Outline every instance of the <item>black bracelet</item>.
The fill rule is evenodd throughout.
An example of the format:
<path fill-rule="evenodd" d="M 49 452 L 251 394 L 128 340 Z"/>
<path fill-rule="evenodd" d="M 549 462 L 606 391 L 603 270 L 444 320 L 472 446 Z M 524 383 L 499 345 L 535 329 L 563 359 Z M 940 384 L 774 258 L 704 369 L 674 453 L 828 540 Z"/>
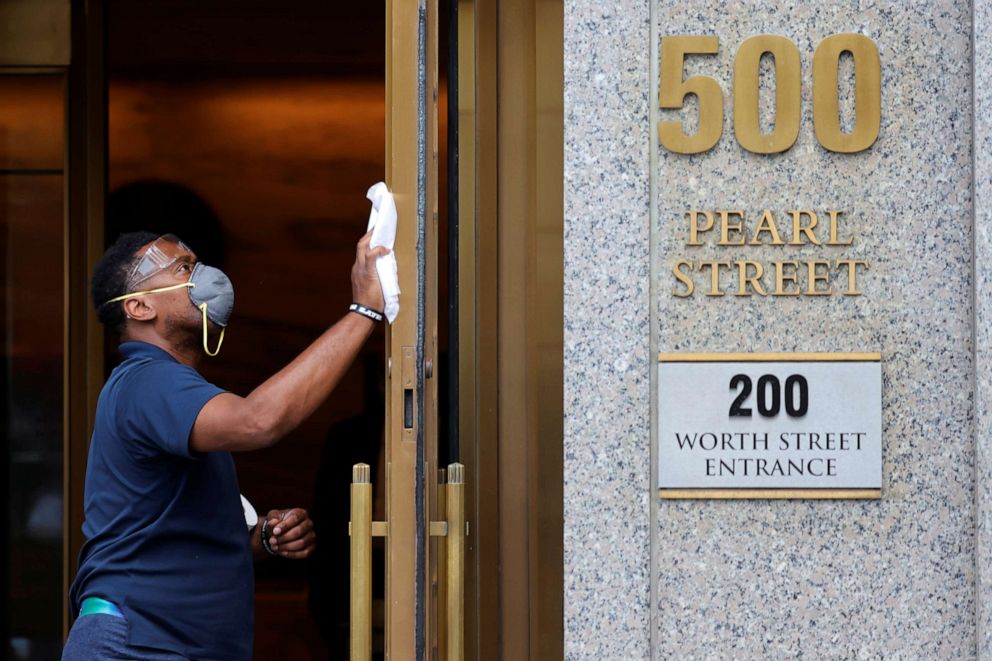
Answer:
<path fill-rule="evenodd" d="M 267 553 L 273 556 L 278 556 L 279 554 L 272 549 L 268 540 L 269 535 L 268 520 L 264 519 L 262 523 L 261 532 L 261 542 L 264 549 Z"/>
<path fill-rule="evenodd" d="M 352 303 L 349 307 L 349 311 L 364 316 L 377 322 L 383 321 L 384 317 L 383 312 L 375 310 L 358 303 Z"/>

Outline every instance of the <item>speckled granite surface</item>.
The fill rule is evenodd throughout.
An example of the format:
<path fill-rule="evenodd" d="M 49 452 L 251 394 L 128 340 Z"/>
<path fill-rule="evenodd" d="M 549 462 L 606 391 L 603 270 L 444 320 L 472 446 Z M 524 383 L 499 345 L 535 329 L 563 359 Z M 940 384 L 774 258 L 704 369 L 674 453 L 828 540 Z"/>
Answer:
<path fill-rule="evenodd" d="M 645 361 L 649 351 L 649 132 L 648 115 L 649 21 L 645 2 L 565 1 L 565 361 L 564 480 L 565 646 L 567 659 L 641 659 L 649 656 L 649 448 L 649 375 Z"/>
<path fill-rule="evenodd" d="M 975 87 L 974 91 L 975 117 L 974 125 L 975 283 L 975 364 L 976 370 L 975 407 L 977 538 L 976 568 L 978 575 L 977 637 L 979 658 L 992 660 L 992 268 L 988 265 L 992 257 L 992 0 L 979 0 L 974 3 L 974 15 Z"/>
<path fill-rule="evenodd" d="M 990 653 L 989 588 L 977 571 L 992 577 L 987 501 L 992 459 L 992 418 L 986 405 L 977 409 L 979 497 L 977 537 L 973 314 L 978 314 L 978 392 L 983 401 L 992 393 L 988 329 L 992 310 L 982 256 L 992 254 L 992 212 L 978 213 L 977 280 L 973 283 L 971 4 L 960 2 L 665 2 L 608 2 L 568 0 L 565 13 L 565 258 L 565 646 L 568 659 L 807 658 L 969 658 Z M 651 8 L 661 34 L 714 34 L 720 37 L 720 55 L 690 59 L 685 74 L 707 74 L 722 80 L 726 98 L 723 136 L 714 151 L 691 157 L 660 153 L 656 196 L 658 349 L 665 351 L 880 351 L 883 356 L 883 500 L 876 502 L 754 501 L 659 502 L 651 528 L 650 373 L 654 366 L 649 324 L 649 109 L 656 97 L 649 73 Z M 814 140 L 810 95 L 812 52 L 824 36 L 849 31 L 865 33 L 878 43 L 882 64 L 882 130 L 871 150 L 851 156 L 825 152 Z M 743 39 L 758 33 L 782 34 L 795 41 L 802 56 L 803 113 L 798 142 L 783 155 L 759 157 L 742 151 L 734 139 L 730 98 L 733 56 Z M 735 297 L 678 299 L 672 296 L 672 261 L 680 257 L 770 260 L 788 258 L 868 258 L 872 268 L 859 278 L 865 296 L 784 299 Z M 845 249 L 804 249 L 685 247 L 685 211 L 689 209 L 843 209 L 856 244 Z M 977 144 L 988 145 L 992 106 L 987 66 L 979 65 Z M 978 149 L 977 195 L 992 196 L 992 162 Z M 978 3 L 979 29 L 990 28 L 988 3 Z M 979 63 L 992 61 L 979 36 Z"/>

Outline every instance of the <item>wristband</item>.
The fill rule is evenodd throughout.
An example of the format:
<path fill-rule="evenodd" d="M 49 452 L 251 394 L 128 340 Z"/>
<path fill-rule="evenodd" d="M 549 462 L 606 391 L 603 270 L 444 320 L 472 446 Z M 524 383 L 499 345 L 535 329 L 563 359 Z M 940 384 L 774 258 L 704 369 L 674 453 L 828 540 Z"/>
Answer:
<path fill-rule="evenodd" d="M 368 318 L 374 321 L 379 322 L 383 321 L 384 317 L 383 313 L 358 303 L 352 303 L 349 307 L 349 311 Z"/>
<path fill-rule="evenodd" d="M 267 553 L 273 556 L 278 556 L 279 554 L 272 549 L 268 541 L 269 535 L 269 529 L 268 520 L 267 518 L 263 520 L 261 530 L 261 542 L 264 549 Z"/>

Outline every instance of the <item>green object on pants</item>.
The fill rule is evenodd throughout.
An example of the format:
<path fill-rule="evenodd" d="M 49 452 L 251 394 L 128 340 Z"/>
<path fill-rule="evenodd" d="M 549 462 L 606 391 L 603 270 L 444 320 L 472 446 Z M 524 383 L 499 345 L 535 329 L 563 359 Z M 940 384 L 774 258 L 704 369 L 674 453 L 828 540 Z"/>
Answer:
<path fill-rule="evenodd" d="M 121 610 L 113 603 L 104 599 L 96 597 L 89 597 L 82 602 L 79 617 L 96 614 L 102 614 L 111 615 L 116 617 L 123 618 L 124 616 Z"/>

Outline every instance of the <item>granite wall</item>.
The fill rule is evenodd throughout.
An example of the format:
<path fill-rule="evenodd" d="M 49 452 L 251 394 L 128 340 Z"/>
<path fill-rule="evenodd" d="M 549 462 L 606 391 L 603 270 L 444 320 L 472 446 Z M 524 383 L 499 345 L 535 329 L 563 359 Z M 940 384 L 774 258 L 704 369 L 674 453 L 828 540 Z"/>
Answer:
<path fill-rule="evenodd" d="M 989 619 L 990 526 L 990 447 L 989 280 L 982 257 L 992 252 L 988 198 L 992 193 L 989 58 L 990 3 L 984 2 L 739 2 L 655 0 L 651 3 L 567 0 L 565 18 L 565 648 L 569 659 L 712 658 L 992 658 Z M 660 501 L 654 495 L 651 429 L 653 381 L 657 351 L 879 351 L 883 369 L 883 491 L 879 501 Z M 812 127 L 811 56 L 822 38 L 841 32 L 865 33 L 878 45 L 882 69 L 882 120 L 879 138 L 869 150 L 854 154 L 834 154 L 818 144 Z M 802 60 L 802 111 L 798 141 L 785 153 L 761 156 L 742 150 L 733 135 L 732 105 L 733 56 L 744 39 L 757 34 L 781 34 L 797 44 Z M 861 296 L 784 297 L 731 295 L 720 297 L 678 297 L 671 267 L 679 259 L 865 259 L 871 267 L 858 277 Z M 658 111 L 653 59 L 663 35 L 718 35 L 719 54 L 688 59 L 685 73 L 714 76 L 725 90 L 724 134 L 713 150 L 690 156 L 652 149 L 654 121 L 683 118 L 691 131 L 695 111 Z M 846 247 L 686 246 L 687 209 L 741 209 L 752 224 L 765 208 L 779 214 L 798 209 L 844 210 Z M 850 122 L 852 66 L 841 67 L 842 114 Z M 762 95 L 761 114 L 771 124 L 771 94 Z M 973 13 L 977 83 L 972 85 Z"/>
<path fill-rule="evenodd" d="M 974 181 L 974 258 L 975 318 L 974 331 L 975 353 L 975 435 L 976 483 L 975 496 L 976 510 L 977 647 L 979 659 L 992 659 L 992 294 L 992 271 L 987 264 L 992 257 L 992 67 L 992 1 L 976 0 L 973 12 L 974 88 L 973 92 L 974 114 L 973 141 Z"/>
<path fill-rule="evenodd" d="M 565 2 L 565 231 L 564 538 L 565 642 L 567 659 L 646 658 L 649 654 L 650 589 L 649 462 L 650 380 L 646 362 L 650 354 L 649 311 L 650 242 L 649 193 L 649 24 L 646 3 Z"/>

